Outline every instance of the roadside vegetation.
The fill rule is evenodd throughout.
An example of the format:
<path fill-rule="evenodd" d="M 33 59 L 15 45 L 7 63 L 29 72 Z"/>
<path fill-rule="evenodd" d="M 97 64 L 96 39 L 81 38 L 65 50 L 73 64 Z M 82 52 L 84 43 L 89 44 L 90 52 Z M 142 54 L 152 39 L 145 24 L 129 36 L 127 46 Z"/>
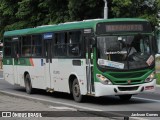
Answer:
<path fill-rule="evenodd" d="M 160 73 L 158 73 L 156 74 L 157 80 L 156 84 L 157 83 L 159 86 L 160 84 Z"/>
<path fill-rule="evenodd" d="M 1 0 L 0 3 L 0 38 L 1 40 L 4 32 L 5 31 L 19 29 L 34 27 L 42 25 L 54 24 L 71 21 L 77 21 L 81 20 L 90 19 L 103 18 L 103 14 L 104 2 L 103 0 L 79 0 L 81 1 L 73 0 Z M 127 17 L 136 18 L 143 18 L 147 19 L 152 22 L 153 27 L 158 24 L 157 20 L 157 16 L 158 12 L 160 9 L 160 0 L 108 0 L 108 11 L 109 9 L 108 17 L 111 18 L 129 18 Z"/>
<path fill-rule="evenodd" d="M 156 76 L 157 80 L 157 84 L 159 84 L 160 86 L 160 56 L 157 56 L 156 59 L 156 74 L 157 72 Z"/>

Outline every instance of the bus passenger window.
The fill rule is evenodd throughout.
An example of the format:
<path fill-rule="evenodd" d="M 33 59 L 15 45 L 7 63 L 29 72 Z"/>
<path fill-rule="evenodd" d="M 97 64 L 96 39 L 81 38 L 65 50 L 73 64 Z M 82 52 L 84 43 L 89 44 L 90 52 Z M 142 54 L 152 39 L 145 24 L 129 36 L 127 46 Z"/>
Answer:
<path fill-rule="evenodd" d="M 68 50 L 69 56 L 79 56 L 80 54 L 80 47 L 81 35 L 81 31 L 77 31 L 73 32 L 69 32 L 68 46 Z"/>
<path fill-rule="evenodd" d="M 4 42 L 5 40 L 4 45 L 4 56 L 7 57 L 11 57 L 11 38 L 4 38 Z"/>
<path fill-rule="evenodd" d="M 22 56 L 29 57 L 31 56 L 31 36 L 23 36 L 22 39 Z"/>
<path fill-rule="evenodd" d="M 42 36 L 40 35 L 33 35 L 32 38 L 32 56 L 34 57 L 38 57 L 42 55 Z"/>
<path fill-rule="evenodd" d="M 23 47 L 22 50 L 23 51 L 22 54 L 24 56 L 31 56 L 31 51 L 29 50 L 32 50 L 28 47 Z"/>
<path fill-rule="evenodd" d="M 55 46 L 54 44 L 55 51 L 54 49 L 55 53 L 55 56 L 59 56 L 59 57 L 63 56 L 67 56 L 67 33 L 58 33 L 56 34 L 55 35 Z"/>

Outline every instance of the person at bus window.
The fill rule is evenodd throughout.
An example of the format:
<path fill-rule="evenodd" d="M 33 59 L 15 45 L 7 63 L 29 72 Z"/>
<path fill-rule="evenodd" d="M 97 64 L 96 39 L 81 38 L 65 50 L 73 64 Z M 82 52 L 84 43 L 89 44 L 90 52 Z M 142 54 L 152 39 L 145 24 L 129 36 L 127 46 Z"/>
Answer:
<path fill-rule="evenodd" d="M 32 49 L 32 56 L 37 56 L 38 54 L 38 48 L 34 46 Z"/>
<path fill-rule="evenodd" d="M 24 51 L 24 56 L 30 56 L 30 52 L 31 54 L 30 49 L 31 48 L 26 48 Z"/>
<path fill-rule="evenodd" d="M 77 32 L 69 32 L 68 42 L 69 46 L 69 55 L 72 56 L 78 56 L 80 53 L 80 47 L 79 49 L 80 45 L 79 47 L 80 34 L 81 33 Z M 78 35 L 77 33 L 78 33 L 79 33 Z"/>
<path fill-rule="evenodd" d="M 126 44 L 127 47 L 128 47 L 127 52 L 129 58 L 131 55 L 133 55 L 134 53 L 137 53 L 137 52 L 139 53 L 142 52 L 141 48 L 144 47 L 143 43 L 144 44 L 143 42 L 144 42 L 144 37 L 140 34 L 135 35 L 134 38 L 130 44 Z M 132 56 L 132 59 L 133 59 L 133 56 Z M 149 47 L 147 48 L 148 49 Z M 142 42 L 143 41 L 143 42 Z"/>
<path fill-rule="evenodd" d="M 135 53 L 137 52 L 137 51 L 133 45 L 134 44 L 126 44 L 126 47 L 123 48 L 122 51 L 126 52 L 123 57 L 123 59 L 126 59 L 128 55 L 128 57 L 129 57 Z"/>
<path fill-rule="evenodd" d="M 69 38 L 68 43 L 71 44 L 72 44 L 72 34 L 73 33 L 69 32 Z"/>
<path fill-rule="evenodd" d="M 19 53 L 17 49 L 14 49 L 14 56 L 15 58 L 19 58 Z"/>

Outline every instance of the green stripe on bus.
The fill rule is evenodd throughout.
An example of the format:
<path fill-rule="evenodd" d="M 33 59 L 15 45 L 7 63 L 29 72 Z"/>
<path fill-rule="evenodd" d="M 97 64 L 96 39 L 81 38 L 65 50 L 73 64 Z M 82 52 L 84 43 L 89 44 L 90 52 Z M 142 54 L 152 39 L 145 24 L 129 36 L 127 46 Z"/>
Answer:
<path fill-rule="evenodd" d="M 12 58 L 3 58 L 3 65 L 13 65 L 13 61 Z"/>
<path fill-rule="evenodd" d="M 32 63 L 30 62 L 30 58 L 20 58 L 18 59 L 14 59 L 14 65 L 25 66 L 32 66 Z M 13 58 L 4 58 L 3 61 L 3 65 L 13 65 Z"/>

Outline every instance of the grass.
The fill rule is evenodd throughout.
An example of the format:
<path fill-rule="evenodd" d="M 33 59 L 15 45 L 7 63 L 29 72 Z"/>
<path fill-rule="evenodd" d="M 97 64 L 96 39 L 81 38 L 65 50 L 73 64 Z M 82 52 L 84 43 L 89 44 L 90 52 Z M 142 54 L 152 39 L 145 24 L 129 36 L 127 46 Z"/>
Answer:
<path fill-rule="evenodd" d="M 157 82 L 156 82 L 159 86 L 160 84 L 160 73 L 158 73 L 156 74 Z"/>

